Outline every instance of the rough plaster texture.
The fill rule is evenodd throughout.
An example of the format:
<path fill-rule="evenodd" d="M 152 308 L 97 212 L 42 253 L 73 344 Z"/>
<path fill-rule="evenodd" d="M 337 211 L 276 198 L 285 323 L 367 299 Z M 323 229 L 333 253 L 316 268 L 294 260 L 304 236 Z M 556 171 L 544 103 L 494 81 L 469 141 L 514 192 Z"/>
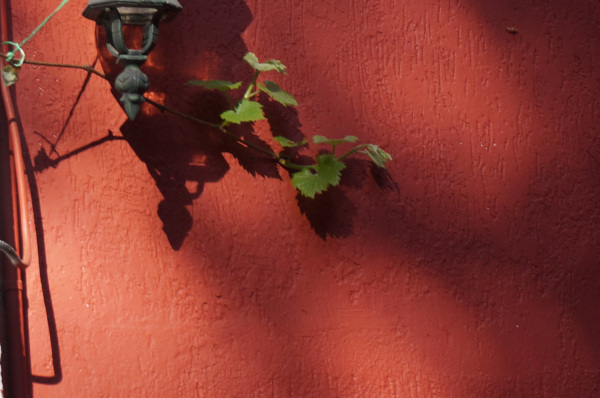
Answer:
<path fill-rule="evenodd" d="M 372 176 L 367 165 L 357 161 L 342 186 L 312 202 L 297 199 L 286 173 L 211 131 L 147 107 L 137 122 L 127 122 L 106 82 L 79 71 L 25 66 L 15 93 L 34 176 L 33 197 L 40 261 L 27 274 L 33 391 L 35 397 L 246 397 L 257 396 L 368 397 L 588 397 L 600 395 L 600 329 L 598 264 L 600 257 L 600 109 L 596 97 L 600 87 L 600 5 L 594 0 L 313 1 L 180 0 L 185 9 L 175 22 L 161 29 L 159 43 L 147 65 L 152 98 L 201 117 L 214 118 L 223 101 L 183 83 L 193 78 L 243 79 L 250 71 L 239 59 L 249 49 L 264 58 L 279 57 L 289 68 L 289 75 L 278 81 L 300 101 L 298 112 L 266 106 L 274 133 L 297 136 L 353 134 L 381 145 L 395 157 L 387 174 Z M 25 48 L 29 59 L 93 64 L 97 53 L 94 25 L 79 16 L 85 2 L 71 2 Z M 12 1 L 14 39 L 24 38 L 56 5 L 52 0 Z M 267 123 L 257 126 L 256 137 L 273 144 Z M 113 72 L 108 59 L 95 64 Z"/>

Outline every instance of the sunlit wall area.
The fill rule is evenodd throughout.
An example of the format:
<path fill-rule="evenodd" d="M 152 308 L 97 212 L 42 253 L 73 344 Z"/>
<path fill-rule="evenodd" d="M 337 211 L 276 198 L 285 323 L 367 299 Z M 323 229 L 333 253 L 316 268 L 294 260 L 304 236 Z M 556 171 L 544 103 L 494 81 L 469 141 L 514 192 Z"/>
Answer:
<path fill-rule="evenodd" d="M 598 261 L 600 257 L 600 111 L 594 94 L 600 91 L 600 6 L 592 1 L 335 1 L 180 1 L 184 9 L 173 22 L 161 25 L 158 44 L 143 68 L 150 78 L 149 99 L 213 124 L 228 105 L 225 97 L 185 83 L 193 79 L 248 82 L 253 72 L 241 58 L 250 50 L 262 60 L 277 59 L 287 66 L 287 75 L 264 74 L 294 96 L 300 105 L 286 109 L 263 97 L 266 120 L 237 132 L 250 142 L 280 150 L 272 135 L 294 138 L 357 136 L 361 142 L 378 144 L 393 156 L 386 173 L 371 167 L 365 157 L 349 161 L 340 185 L 312 199 L 300 197 L 291 184 L 289 171 L 209 126 L 145 104 L 135 122 L 127 119 L 109 82 L 80 70 L 26 64 L 21 68 L 14 92 L 27 153 L 27 168 L 36 177 L 31 187 L 35 234 L 34 263 L 27 272 L 29 346 L 34 396 L 163 397 L 346 397 L 593 396 L 600 388 Z M 84 3 L 70 2 L 24 47 L 28 60 L 92 66 L 112 77 L 120 69 L 103 49 L 105 39 L 92 22 L 80 16 Z M 14 41 L 24 38 L 57 6 L 51 1 L 24 0 L 10 4 Z M 320 148 L 312 144 L 302 155 L 315 156 Z"/>

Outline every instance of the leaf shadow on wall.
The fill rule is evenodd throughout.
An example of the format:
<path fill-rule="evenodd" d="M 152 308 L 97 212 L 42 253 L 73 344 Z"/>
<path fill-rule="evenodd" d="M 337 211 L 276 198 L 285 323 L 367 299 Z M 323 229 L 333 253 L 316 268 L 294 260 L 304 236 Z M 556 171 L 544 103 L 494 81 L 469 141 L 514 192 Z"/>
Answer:
<path fill-rule="evenodd" d="M 339 186 L 333 187 L 311 199 L 298 194 L 296 198 L 301 211 L 308 219 L 315 232 L 325 241 L 328 236 L 345 238 L 351 235 L 354 228 L 354 219 L 357 213 L 356 207 L 345 192 L 350 189 L 359 189 L 364 185 L 368 169 L 375 177 L 375 181 L 380 188 L 386 190 L 397 190 L 395 184 L 386 170 L 378 170 L 371 166 L 367 160 L 353 158 L 345 160 L 346 168 L 343 172 Z"/>
<path fill-rule="evenodd" d="M 337 187 L 331 187 L 324 193 L 316 195 L 313 199 L 297 194 L 296 199 L 302 214 L 306 216 L 315 232 L 320 237 L 325 240 L 327 236 L 338 237 L 348 237 L 353 229 L 353 219 L 356 213 L 356 209 L 341 188 Z M 269 100 L 263 96 L 261 100 L 264 106 L 264 112 L 274 136 L 282 136 L 296 142 L 302 141 L 305 137 L 301 130 L 301 124 L 296 110 Z M 313 160 L 301 154 L 302 147 L 284 148 L 283 154 L 297 163 L 309 163 Z M 345 177 L 350 173 L 344 173 Z"/>
<path fill-rule="evenodd" d="M 296 199 L 301 213 L 306 216 L 316 234 L 324 240 L 328 237 L 347 237 L 352 234 L 356 212 L 356 208 L 345 192 L 349 189 L 359 189 L 365 184 L 366 170 L 370 169 L 373 177 L 380 188 L 386 190 L 398 190 L 388 171 L 370 166 L 370 162 L 355 158 L 345 159 L 346 167 L 343 173 L 339 186 L 331 187 L 326 191 L 317 195 L 313 199 L 297 194 Z M 283 136 L 297 143 L 306 137 L 301 130 L 301 124 L 296 109 L 286 107 L 274 101 L 268 100 L 264 94 L 260 101 L 264 106 L 264 112 L 274 136 Z M 301 154 L 302 146 L 284 149 L 283 154 L 298 164 L 312 163 L 313 159 Z"/>

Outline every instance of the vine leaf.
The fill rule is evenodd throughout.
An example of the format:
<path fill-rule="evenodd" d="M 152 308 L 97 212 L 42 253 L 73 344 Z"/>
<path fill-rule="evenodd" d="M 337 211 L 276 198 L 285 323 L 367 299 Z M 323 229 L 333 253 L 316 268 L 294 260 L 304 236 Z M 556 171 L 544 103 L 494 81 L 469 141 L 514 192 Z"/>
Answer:
<path fill-rule="evenodd" d="M 317 155 L 317 164 L 293 174 L 291 181 L 294 187 L 304 196 L 314 199 L 315 194 L 319 194 L 328 189 L 329 186 L 336 186 L 340 183 L 341 172 L 346 166 L 343 162 L 339 161 L 334 155 L 328 154 Z"/>
<path fill-rule="evenodd" d="M 280 73 L 285 74 L 286 67 L 278 60 L 271 59 L 263 63 L 260 63 L 256 55 L 251 52 L 247 52 L 243 59 L 254 69 L 258 71 L 264 72 L 271 71 L 276 71 Z"/>
<path fill-rule="evenodd" d="M 273 136 L 274 140 L 279 143 L 282 147 L 287 148 L 291 148 L 306 145 L 308 140 L 304 139 L 301 141 L 293 141 L 283 136 Z"/>
<path fill-rule="evenodd" d="M 243 122 L 251 122 L 259 120 L 265 119 L 264 115 L 262 111 L 262 105 L 256 102 L 244 99 L 239 102 L 234 110 L 229 110 L 224 112 L 220 115 L 222 119 L 228 122 L 232 123 L 239 124 Z"/>
<path fill-rule="evenodd" d="M 383 150 L 377 145 L 373 144 L 368 144 L 363 152 L 363 153 L 367 154 L 376 165 L 381 168 L 386 168 L 385 163 L 386 162 L 392 159 L 391 155 Z"/>
<path fill-rule="evenodd" d="M 264 81 L 264 85 L 260 83 L 258 85 L 259 89 L 267 94 L 276 101 L 285 106 L 297 106 L 298 104 L 292 95 L 288 93 L 279 87 L 275 82 L 266 80 L 268 81 Z"/>
<path fill-rule="evenodd" d="M 313 135 L 313 142 L 316 144 L 329 144 L 335 146 L 336 146 L 343 143 L 354 143 L 358 141 L 358 137 L 354 136 L 347 136 L 341 139 L 330 139 L 324 136 L 319 135 L 315 135 L 314 137 Z"/>
<path fill-rule="evenodd" d="M 19 68 L 16 68 L 11 65 L 7 65 L 2 68 L 2 78 L 6 87 L 10 87 L 10 86 L 15 84 L 18 80 Z"/>
<path fill-rule="evenodd" d="M 230 81 L 214 80 L 205 81 L 201 80 L 190 80 L 188 84 L 202 87 L 206 89 L 215 89 L 224 92 L 231 90 L 237 89 L 241 86 L 242 82 L 231 83 Z"/>

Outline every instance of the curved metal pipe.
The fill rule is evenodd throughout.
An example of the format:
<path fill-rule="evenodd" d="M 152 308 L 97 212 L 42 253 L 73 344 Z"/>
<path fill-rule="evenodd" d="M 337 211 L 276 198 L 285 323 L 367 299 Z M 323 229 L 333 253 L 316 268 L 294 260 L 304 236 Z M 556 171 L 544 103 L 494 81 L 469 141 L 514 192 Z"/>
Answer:
<path fill-rule="evenodd" d="M 21 239 L 15 239 L 16 243 L 20 241 L 22 259 L 13 257 L 11 252 L 12 248 L 8 245 L 8 253 L 12 263 L 19 268 L 4 267 L 3 279 L 6 313 L 6 337 L 8 341 L 8 353 L 7 357 L 8 367 L 7 373 L 9 377 L 7 389 L 11 397 L 21 398 L 28 397 L 30 390 L 30 374 L 27 350 L 25 323 L 25 299 L 23 277 L 23 270 L 31 263 L 31 238 L 29 226 L 28 199 L 23 157 L 17 120 L 10 91 L 4 84 L 0 84 L 0 88 L 7 120 L 9 146 L 12 153 L 12 167 L 10 167 L 12 174 L 10 185 L 2 184 L 6 190 L 12 190 L 12 195 L 7 192 L 3 192 L 3 196 L 7 195 L 19 204 L 17 210 L 13 203 L 13 214 L 18 213 L 18 221 L 14 224 L 15 236 L 20 235 Z M 9 41 L 8 30 L 8 13 L 7 0 L 0 0 L 0 41 Z M 3 231 L 8 231 L 8 226 L 4 226 Z M 16 196 L 14 188 L 16 184 Z"/>
<path fill-rule="evenodd" d="M 18 126 L 10 90 L 6 85 L 2 84 L 0 88 L 7 118 L 10 146 L 13 152 L 17 192 L 19 219 L 19 223 L 22 249 L 20 262 L 16 264 L 20 269 L 24 269 L 30 265 L 31 259 L 31 236 L 30 232 L 27 188 L 25 170 Z M 6 7 L 5 0 L 0 0 L 0 7 L 1 41 L 7 41 L 7 35 Z"/>

